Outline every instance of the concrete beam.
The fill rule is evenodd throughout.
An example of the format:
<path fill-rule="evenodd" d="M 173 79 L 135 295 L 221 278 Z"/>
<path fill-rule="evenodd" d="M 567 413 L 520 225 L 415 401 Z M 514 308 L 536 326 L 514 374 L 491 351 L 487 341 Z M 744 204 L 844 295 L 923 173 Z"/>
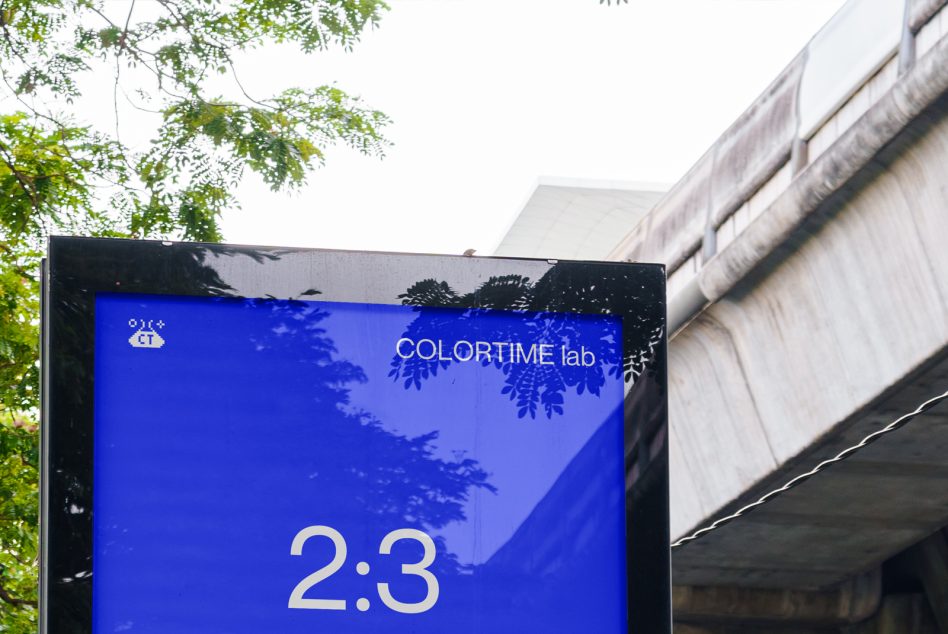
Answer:
<path fill-rule="evenodd" d="M 816 629 L 807 627 L 783 626 L 768 627 L 754 626 L 749 627 L 731 624 L 723 625 L 705 625 L 683 624 L 675 623 L 674 628 L 674 634 L 839 634 L 839 628 L 822 628 Z"/>
<path fill-rule="evenodd" d="M 948 231 L 948 97 L 942 97 L 903 131 L 861 174 L 835 195 L 768 260 L 679 331 L 669 346 L 669 386 L 672 534 L 676 539 L 750 502 L 948 388 L 948 252 L 943 243 Z M 684 585 L 729 585 L 805 589 L 822 588 L 874 567 L 948 523 L 948 403 L 769 505 L 673 553 L 675 581 Z"/>
<path fill-rule="evenodd" d="M 758 626 L 793 624 L 799 627 L 828 628 L 861 622 L 872 616 L 879 608 L 882 591 L 881 570 L 858 576 L 835 587 L 821 591 L 804 591 L 713 586 L 674 586 L 673 591 L 673 612 L 677 623 Z"/>
<path fill-rule="evenodd" d="M 780 624 L 764 625 L 749 623 L 686 623 L 676 622 L 674 626 L 674 634 L 940 634 L 924 595 L 920 594 L 895 594 L 883 598 L 878 611 L 868 619 L 856 624 L 837 626 L 821 627 L 788 621 Z"/>
<path fill-rule="evenodd" d="M 855 573 L 881 565 L 884 560 L 916 543 L 948 523 L 948 468 L 943 459 L 948 453 L 948 404 L 942 404 L 898 431 L 748 515 L 673 551 L 673 577 L 675 584 L 728 585 L 762 588 L 818 589 L 840 582 Z M 798 473 L 843 448 L 856 443 L 860 437 L 912 409 L 938 386 L 948 385 L 948 353 L 942 360 L 905 379 L 908 384 L 864 411 L 832 435 L 818 439 L 820 444 L 802 457 L 783 465 L 776 474 L 721 511 L 726 513 L 784 482 L 790 473 Z"/>
<path fill-rule="evenodd" d="M 927 22 L 946 4 L 946 0 L 908 0 L 907 5 L 907 22 L 909 27 L 913 32 L 917 32 Z"/>
<path fill-rule="evenodd" d="M 693 253 L 701 241 L 709 221 L 718 224 L 766 182 L 789 157 L 796 130 L 797 93 L 806 60 L 802 52 L 788 66 L 737 120 L 722 135 L 714 145 L 636 227 L 612 250 L 607 259 L 663 262 L 672 270 Z"/>
<path fill-rule="evenodd" d="M 854 176 L 871 162 L 877 153 L 948 90 L 948 38 L 944 38 L 921 58 L 912 69 L 855 124 L 838 139 L 835 144 L 798 175 L 784 193 L 733 242 L 705 265 L 699 273 L 699 285 L 704 296 L 711 302 L 717 301 L 787 240 L 803 222 L 833 195 L 843 189 Z"/>

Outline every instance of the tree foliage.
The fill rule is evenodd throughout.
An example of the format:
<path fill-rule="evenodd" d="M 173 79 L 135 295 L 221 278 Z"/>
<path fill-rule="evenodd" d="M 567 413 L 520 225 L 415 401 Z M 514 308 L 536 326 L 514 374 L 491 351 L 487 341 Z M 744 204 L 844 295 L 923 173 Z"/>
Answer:
<path fill-rule="evenodd" d="M 233 191 L 248 168 L 275 190 L 297 188 L 325 159 L 327 149 L 339 143 L 369 155 L 382 155 L 387 143 L 381 132 L 388 119 L 335 86 L 294 87 L 268 97 L 252 96 L 237 74 L 241 58 L 263 45 L 278 43 L 313 53 L 332 47 L 353 48 L 365 30 L 375 26 L 388 6 L 381 0 L 171 0 L 111 2 L 104 0 L 0 0 L 0 297 L 0 632 L 35 632 L 37 526 L 38 264 L 45 237 L 54 233 L 135 237 L 169 237 L 211 241 L 220 239 L 220 213 L 237 206 Z M 104 74 L 111 76 L 115 129 L 96 129 L 84 115 L 103 99 L 91 99 L 84 89 L 87 77 Z M 123 140 L 122 112 L 131 108 L 148 111 L 157 121 L 150 143 L 137 146 Z M 218 87 L 226 83 L 234 87 L 228 96 Z"/>

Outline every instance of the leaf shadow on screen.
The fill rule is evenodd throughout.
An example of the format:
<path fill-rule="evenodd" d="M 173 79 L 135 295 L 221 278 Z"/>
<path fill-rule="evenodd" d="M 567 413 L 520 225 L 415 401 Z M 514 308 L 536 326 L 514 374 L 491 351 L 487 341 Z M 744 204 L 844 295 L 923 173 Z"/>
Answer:
<path fill-rule="evenodd" d="M 386 430 L 381 421 L 370 413 L 352 407 L 349 386 L 367 381 L 363 368 L 340 357 L 339 352 L 323 325 L 332 311 L 310 301 L 258 299 L 240 300 L 250 309 L 266 311 L 271 325 L 250 341 L 267 367 L 283 367 L 286 359 L 294 359 L 283 378 L 283 389 L 305 392 L 312 411 L 300 414 L 308 417 L 310 424 L 318 426 L 321 442 L 308 448 L 310 460 L 319 466 L 313 485 L 326 491 L 352 491 L 352 496 L 334 494 L 332 501 L 335 514 L 356 519 L 358 524 L 415 528 L 431 533 L 451 523 L 466 521 L 464 506 L 474 489 L 497 492 L 478 462 L 459 453 L 447 460 L 436 455 L 437 431 L 411 436 Z M 467 568 L 447 548 L 442 537 L 434 537 L 439 555 L 432 569 L 441 575 L 460 574 Z M 372 460 L 353 466 L 351 456 L 371 453 Z"/>
<path fill-rule="evenodd" d="M 517 416 L 535 418 L 540 411 L 548 418 L 564 413 L 567 392 L 598 394 L 609 378 L 621 376 L 628 384 L 644 373 L 661 371 L 651 363 L 662 340 L 664 300 L 653 280 L 645 279 L 655 271 L 614 267 L 582 271 L 555 265 L 536 282 L 519 275 L 493 276 L 473 291 L 461 294 L 444 281 L 429 278 L 415 284 L 399 297 L 404 304 L 414 306 L 418 316 L 405 330 L 403 337 L 416 341 L 427 339 L 444 341 L 448 351 L 456 341 L 518 342 L 528 347 L 534 344 L 551 344 L 554 349 L 586 350 L 593 353 L 595 362 L 588 366 L 542 365 L 535 363 L 515 363 L 484 355 L 479 360 L 484 367 L 492 366 L 503 373 L 505 381 L 502 391 L 517 409 Z M 423 383 L 446 371 L 458 361 L 433 359 L 426 360 L 414 355 L 407 359 L 393 354 L 389 376 L 408 389 L 421 389 Z M 574 313 L 580 311 L 594 315 L 620 315 L 632 304 L 636 316 L 621 323 L 622 340 L 614 336 L 615 326 L 602 320 L 589 319 Z M 523 313 L 523 320 L 498 320 L 488 318 L 493 310 L 516 311 Z M 456 309 L 465 309 L 459 317 Z"/>
<path fill-rule="evenodd" d="M 320 444 L 312 447 L 310 458 L 320 469 L 313 485 L 333 494 L 309 501 L 332 508 L 332 516 L 360 526 L 417 528 L 430 534 L 452 523 L 505 521 L 492 516 L 466 517 L 465 506 L 475 489 L 500 494 L 478 461 L 460 454 L 449 460 L 436 456 L 437 430 L 413 437 L 388 431 L 377 417 L 351 407 L 349 388 L 367 380 L 362 368 L 342 358 L 323 325 L 333 308 L 305 300 L 240 299 L 249 309 L 267 311 L 270 326 L 250 342 L 262 357 L 264 367 L 286 366 L 286 359 L 295 359 L 291 373 L 281 380 L 282 389 L 308 393 L 307 401 L 319 403 L 309 415 L 309 423 L 319 427 Z M 438 555 L 430 568 L 441 582 L 440 616 L 415 621 L 418 633 L 441 632 L 447 617 L 458 632 L 520 633 L 526 620 L 546 618 L 556 632 L 574 632 L 590 624 L 590 615 L 570 605 L 620 606 L 615 596 L 623 591 L 624 564 L 617 564 L 609 575 L 590 563 L 615 560 L 616 539 L 624 539 L 621 520 L 624 507 L 621 450 L 621 413 L 594 433 L 505 543 L 483 563 L 463 564 L 442 537 L 433 535 Z M 612 542 L 593 528 L 610 525 L 614 530 Z M 603 623 L 625 617 L 617 613 L 596 616 Z M 353 462 L 353 457 L 368 452 L 373 460 Z M 523 469 L 529 469 L 530 457 L 523 456 Z M 570 519 L 563 518 L 564 509 L 570 509 Z M 491 605 L 491 615 L 479 613 Z"/>

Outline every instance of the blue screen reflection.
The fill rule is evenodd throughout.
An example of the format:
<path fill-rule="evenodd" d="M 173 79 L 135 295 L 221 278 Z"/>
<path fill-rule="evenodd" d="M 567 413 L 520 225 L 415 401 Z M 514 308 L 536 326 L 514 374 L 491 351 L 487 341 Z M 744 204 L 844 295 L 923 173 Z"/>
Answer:
<path fill-rule="evenodd" d="M 356 634 L 385 631 L 464 634 L 626 632 L 621 323 L 617 317 L 343 303 L 100 294 L 96 302 L 94 554 L 94 632 L 258 633 L 262 632 Z"/>

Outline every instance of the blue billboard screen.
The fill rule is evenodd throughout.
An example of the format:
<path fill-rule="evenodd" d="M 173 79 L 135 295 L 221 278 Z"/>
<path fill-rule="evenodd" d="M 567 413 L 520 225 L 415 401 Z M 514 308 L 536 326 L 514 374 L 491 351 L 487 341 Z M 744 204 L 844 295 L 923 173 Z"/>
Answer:
<path fill-rule="evenodd" d="M 623 433 L 622 321 L 618 316 L 328 302 L 238 299 L 99 293 L 95 301 L 95 367 L 93 549 L 93 632 L 257 634 L 261 632 L 359 634 L 385 631 L 464 634 L 624 632 L 628 631 Z"/>

